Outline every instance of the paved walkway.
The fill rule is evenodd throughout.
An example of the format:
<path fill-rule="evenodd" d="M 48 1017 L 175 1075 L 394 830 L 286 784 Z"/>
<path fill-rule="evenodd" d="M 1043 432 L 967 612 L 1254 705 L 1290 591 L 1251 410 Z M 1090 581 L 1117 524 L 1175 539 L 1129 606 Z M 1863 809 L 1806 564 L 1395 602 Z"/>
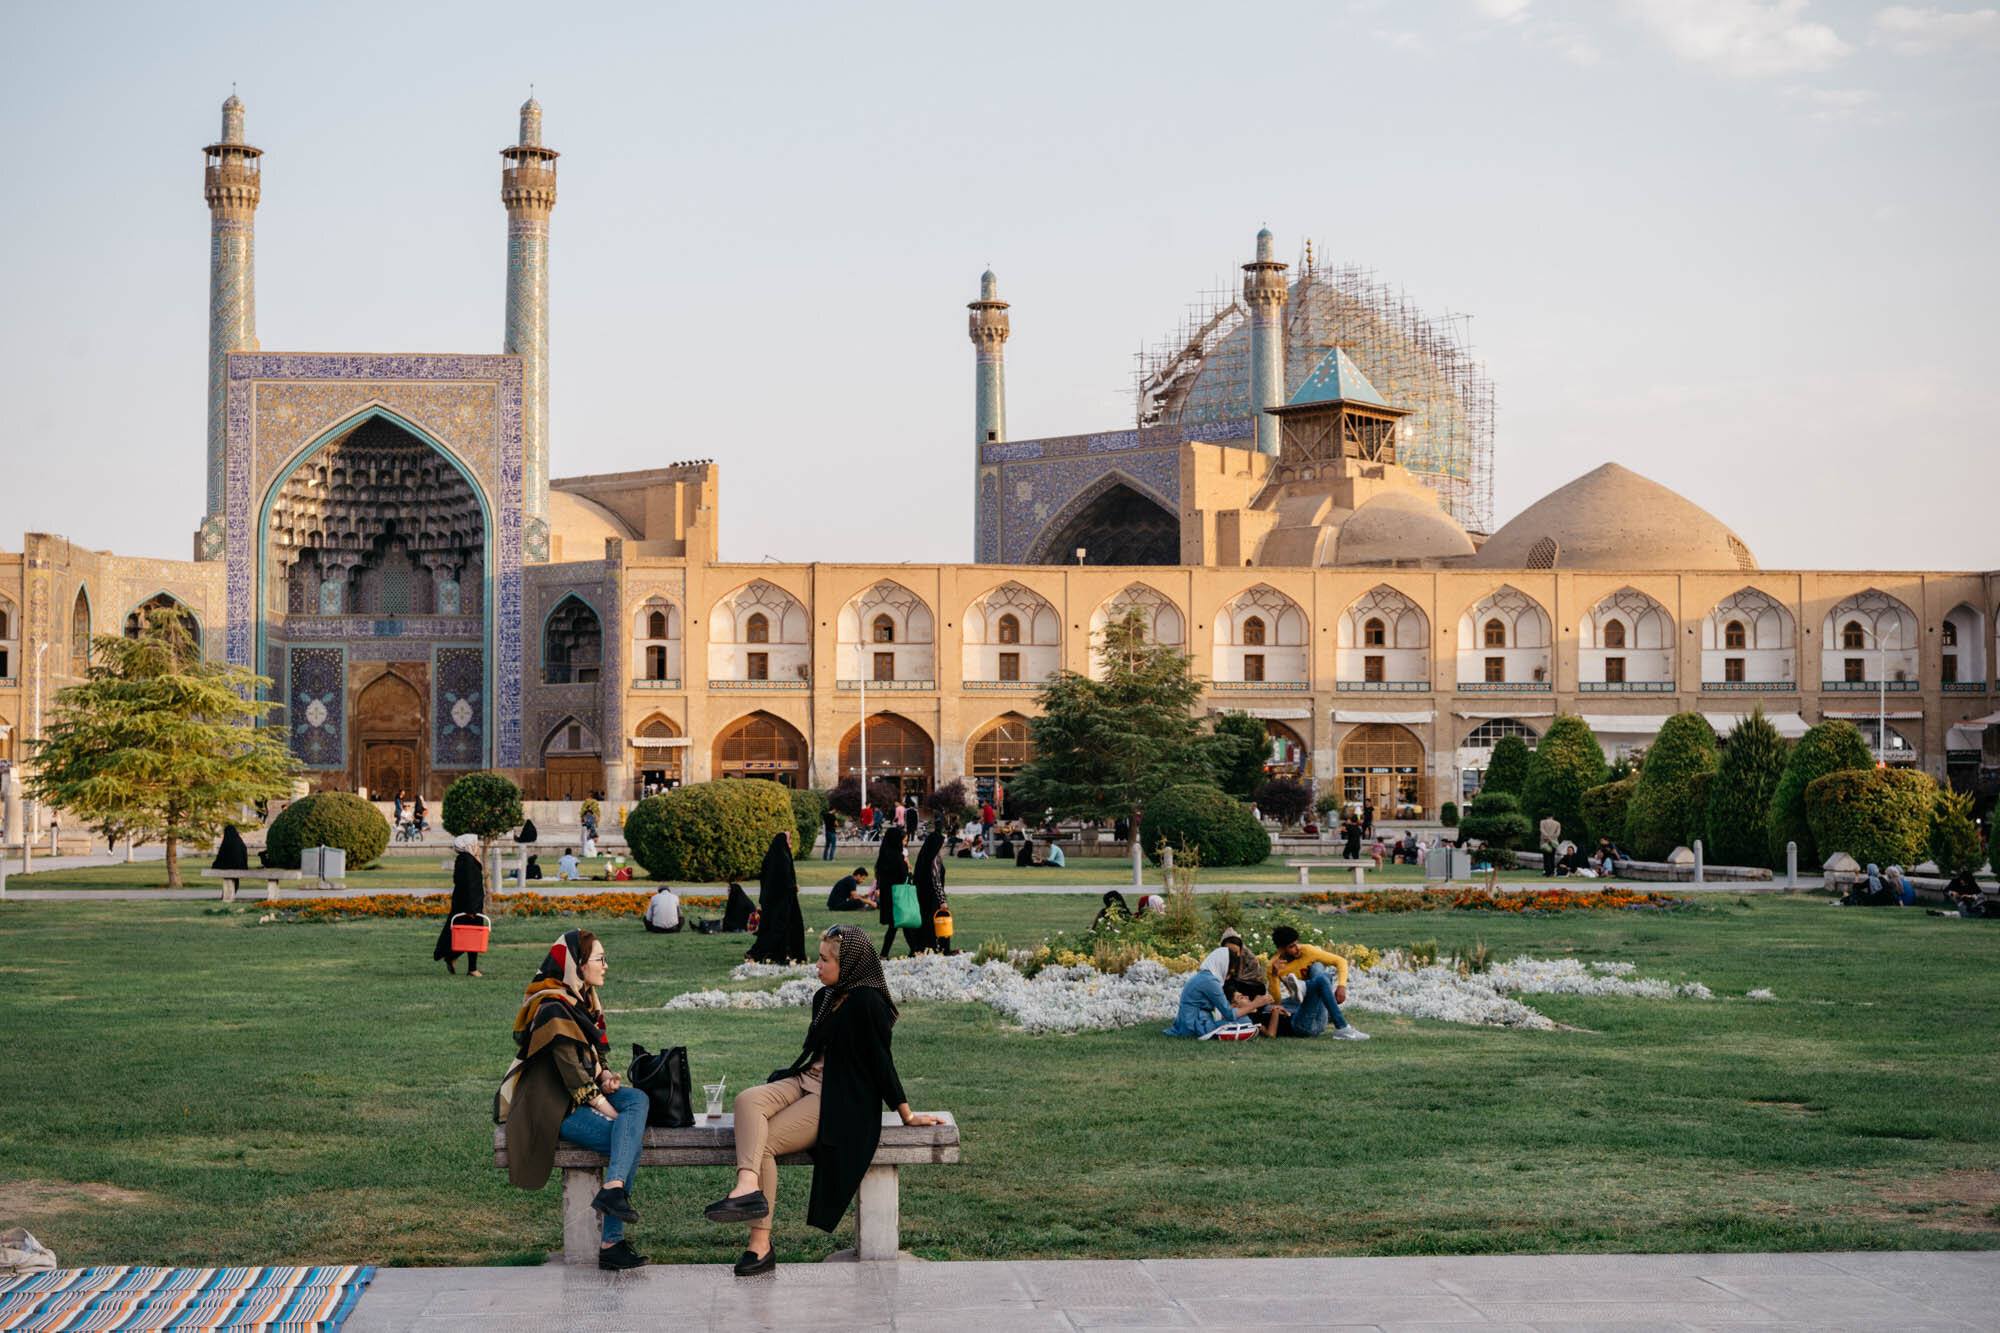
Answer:
<path fill-rule="evenodd" d="M 2000 1252 L 1147 1260 L 784 1265 L 764 1278 L 736 1279 L 726 1266 L 663 1266 L 614 1275 L 588 1268 L 384 1269 L 362 1298 L 344 1333 L 588 1330 L 592 1333 L 663 1329 L 947 1331 L 1226 1327 L 1508 1332 L 1512 1330 L 1892 1330 L 1896 1333 L 2000 1328 Z"/>

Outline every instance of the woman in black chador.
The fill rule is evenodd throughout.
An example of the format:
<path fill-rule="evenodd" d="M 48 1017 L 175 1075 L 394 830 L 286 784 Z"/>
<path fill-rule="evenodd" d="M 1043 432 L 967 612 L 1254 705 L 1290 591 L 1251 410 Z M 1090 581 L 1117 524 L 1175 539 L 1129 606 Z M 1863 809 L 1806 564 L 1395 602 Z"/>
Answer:
<path fill-rule="evenodd" d="M 904 848 L 904 831 L 899 825 L 891 824 L 883 834 L 875 864 L 874 875 L 878 896 L 878 922 L 888 928 L 880 952 L 880 957 L 887 958 L 896 933 L 893 912 L 894 886 L 910 882 L 911 872 Z"/>
<path fill-rule="evenodd" d="M 752 961 L 778 963 L 805 961 L 804 927 L 791 848 L 792 832 L 786 831 L 775 834 L 760 869 L 759 927 L 753 945 L 745 957 Z"/>
<path fill-rule="evenodd" d="M 448 971 L 455 974 L 458 952 L 452 948 L 451 931 L 452 919 L 459 916 L 484 914 L 484 875 L 479 861 L 472 853 L 479 845 L 479 839 L 470 833 L 461 835 L 453 841 L 457 851 L 453 868 L 453 887 L 449 910 L 434 950 L 434 960 L 444 961 Z M 478 969 L 480 954 L 467 952 L 468 976 L 476 978 L 484 976 Z"/>
<path fill-rule="evenodd" d="M 945 865 L 942 856 L 944 835 L 934 827 L 922 844 L 912 876 L 916 891 L 921 922 L 918 926 L 905 932 L 912 954 L 936 949 L 934 922 L 936 913 L 944 898 Z"/>

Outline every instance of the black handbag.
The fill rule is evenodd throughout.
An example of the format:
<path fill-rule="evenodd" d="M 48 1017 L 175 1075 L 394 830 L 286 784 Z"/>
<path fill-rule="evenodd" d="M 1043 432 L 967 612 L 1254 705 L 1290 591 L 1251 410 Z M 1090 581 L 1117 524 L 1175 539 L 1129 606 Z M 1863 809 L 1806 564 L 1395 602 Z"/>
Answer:
<path fill-rule="evenodd" d="M 649 1100 L 648 1125 L 685 1129 L 694 1124 L 691 1100 L 691 1078 L 686 1048 L 679 1045 L 657 1053 L 650 1053 L 641 1045 L 634 1043 L 632 1060 L 627 1072 L 626 1081 L 628 1085 L 647 1093 Z"/>

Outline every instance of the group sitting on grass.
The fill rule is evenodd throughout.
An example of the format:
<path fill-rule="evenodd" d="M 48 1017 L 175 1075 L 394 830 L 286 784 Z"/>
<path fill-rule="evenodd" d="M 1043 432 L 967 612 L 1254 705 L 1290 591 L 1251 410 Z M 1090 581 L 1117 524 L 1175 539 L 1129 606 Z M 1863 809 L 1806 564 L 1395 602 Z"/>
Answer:
<path fill-rule="evenodd" d="M 1225 928 L 1218 947 L 1207 955 L 1183 985 L 1176 1019 L 1164 1035 L 1206 1039 L 1230 1027 L 1242 1032 L 1245 1024 L 1263 1036 L 1316 1037 L 1329 1030 L 1336 1039 L 1367 1040 L 1367 1035 L 1349 1025 L 1339 1005 L 1345 1001 L 1349 964 L 1346 958 L 1301 941 L 1295 928 L 1280 925 L 1272 931 L 1273 953 L 1267 965 L 1249 950 L 1237 930 Z"/>

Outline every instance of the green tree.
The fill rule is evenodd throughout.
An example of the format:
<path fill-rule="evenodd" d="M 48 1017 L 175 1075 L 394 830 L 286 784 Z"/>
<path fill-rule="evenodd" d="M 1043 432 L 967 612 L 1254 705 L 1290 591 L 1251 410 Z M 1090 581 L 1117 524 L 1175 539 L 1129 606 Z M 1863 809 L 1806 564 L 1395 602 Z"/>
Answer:
<path fill-rule="evenodd" d="M 1718 764 L 1716 740 L 1710 724 L 1698 713 L 1682 712 L 1667 719 L 1654 743 L 1648 749 L 1626 814 L 1626 834 L 1631 843 L 1630 853 L 1639 860 L 1659 860 L 1701 834 L 1703 813 L 1694 780 L 1695 774 L 1714 771 Z"/>
<path fill-rule="evenodd" d="M 1564 837 L 1582 844 L 1585 840 L 1588 823 L 1583 804 L 1583 792 L 1606 781 L 1607 769 L 1602 749 L 1587 723 L 1581 717 L 1562 713 L 1554 719 L 1529 758 L 1528 774 L 1521 802 L 1522 811 L 1537 825 L 1543 817 L 1552 815 L 1561 825 Z"/>
<path fill-rule="evenodd" d="M 1218 749 L 1218 783 L 1224 791 L 1240 800 L 1251 800 L 1260 785 L 1265 781 L 1264 764 L 1270 750 L 1268 731 L 1262 720 L 1241 712 L 1226 712 L 1216 718 L 1213 725 L 1213 736 L 1237 742 L 1227 754 Z"/>
<path fill-rule="evenodd" d="M 1270 838 L 1265 828 L 1251 817 L 1247 807 L 1218 788 L 1204 783 L 1172 785 L 1155 792 L 1147 808 L 1146 831 L 1147 856 L 1156 864 L 1161 863 L 1163 848 L 1173 848 L 1179 858 L 1192 848 L 1203 867 L 1258 865 L 1270 855 Z"/>
<path fill-rule="evenodd" d="M 1940 788 L 1933 808 L 1927 842 L 1930 859 L 1938 866 L 1940 873 L 1949 877 L 1978 870 L 1983 855 L 1977 831 L 1972 819 L 1973 799 L 1971 794 Z"/>
<path fill-rule="evenodd" d="M 1792 747 L 1772 796 L 1768 825 L 1772 866 L 1784 865 L 1787 842 L 1796 842 L 1801 868 L 1820 868 L 1823 858 L 1806 815 L 1805 790 L 1817 778 L 1840 770 L 1872 768 L 1874 762 L 1868 746 L 1858 729 L 1845 720 L 1829 720 L 1813 727 Z"/>
<path fill-rule="evenodd" d="M 60 691 L 25 785 L 27 795 L 97 828 L 107 839 L 164 842 L 168 887 L 180 888 L 179 847 L 185 841 L 207 846 L 248 806 L 288 794 L 298 767 L 277 730 L 256 726 L 274 706 L 258 697 L 272 682 L 242 668 L 203 660 L 181 616 L 170 608 L 151 611 L 137 638 L 97 635 L 83 682 Z"/>
<path fill-rule="evenodd" d="M 1594 844 L 1597 839 L 1607 838 L 1622 849 L 1627 842 L 1626 817 L 1632 795 L 1638 783 L 1637 773 L 1628 773 L 1585 791 L 1582 801 L 1587 839 Z"/>
<path fill-rule="evenodd" d="M 1524 740 L 1516 734 L 1500 737 L 1495 745 L 1481 784 L 1481 790 L 1510 794 L 1518 798 L 1524 794 L 1530 772 L 1531 754 Z"/>
<path fill-rule="evenodd" d="M 793 810 L 796 834 L 793 851 L 795 861 L 806 857 L 820 831 L 823 817 L 830 808 L 826 797 L 819 791 L 809 788 L 788 789 L 790 802 Z"/>
<path fill-rule="evenodd" d="M 1533 822 L 1520 811 L 1518 799 L 1512 793 L 1481 790 L 1473 799 L 1459 826 L 1460 840 L 1476 840 L 1495 850 L 1516 850 L 1525 847 L 1533 835 Z"/>
<path fill-rule="evenodd" d="M 1818 848 L 1824 855 L 1844 851 L 1862 864 L 1913 866 L 1922 858 L 1937 794 L 1935 782 L 1927 775 L 1913 769 L 1868 768 L 1835 771 L 1814 780 L 1806 789 L 1806 812 Z"/>
<path fill-rule="evenodd" d="M 482 861 L 494 886 L 498 886 L 500 869 L 491 856 L 491 846 L 494 839 L 520 827 L 524 819 L 520 788 L 502 774 L 481 771 L 461 777 L 447 788 L 443 801 L 442 824 L 446 831 L 455 835 L 472 834 L 482 841 Z"/>
<path fill-rule="evenodd" d="M 1206 686 L 1177 647 L 1146 642 L 1144 615 L 1130 607 L 1123 616 L 1106 624 L 1096 653 L 1103 680 L 1064 670 L 1048 682 L 1039 698 L 1040 714 L 1030 724 L 1036 754 L 1010 784 L 1029 808 L 1048 808 L 1063 816 L 1107 820 L 1130 817 L 1137 839 L 1139 819 L 1148 800 L 1167 786 L 1212 781 L 1219 758 L 1235 759 L 1241 740 L 1204 733 L 1195 715 Z"/>
<path fill-rule="evenodd" d="M 1312 808 L 1312 797 L 1302 782 L 1288 777 L 1276 777 L 1262 784 L 1254 795 L 1257 808 L 1264 815 L 1277 819 L 1283 828 L 1289 828 L 1303 818 Z"/>
<path fill-rule="evenodd" d="M 1769 827 L 1771 801 L 1785 767 L 1789 746 L 1759 707 L 1732 729 L 1723 748 L 1715 780 L 1710 784 L 1706 816 L 1706 858 L 1721 865 L 1771 866 Z"/>

